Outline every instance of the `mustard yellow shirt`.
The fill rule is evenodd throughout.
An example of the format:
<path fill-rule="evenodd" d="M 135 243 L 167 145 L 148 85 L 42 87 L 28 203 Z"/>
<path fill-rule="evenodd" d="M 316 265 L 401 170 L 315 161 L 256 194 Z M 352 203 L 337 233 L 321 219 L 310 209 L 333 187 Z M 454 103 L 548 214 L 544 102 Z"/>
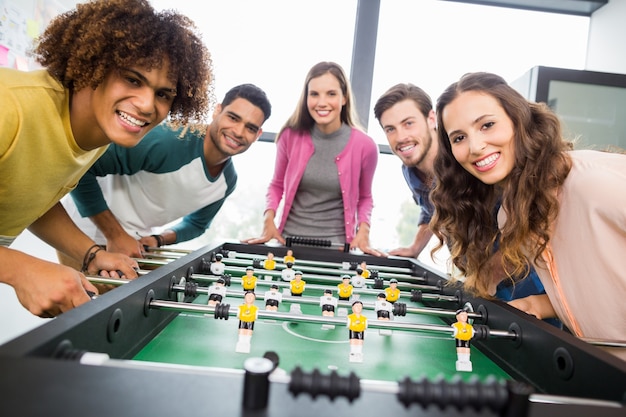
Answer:
<path fill-rule="evenodd" d="M 345 285 L 342 283 L 338 285 L 338 293 L 339 297 L 345 298 L 349 298 L 351 295 L 353 290 L 353 286 L 351 284 Z"/>
<path fill-rule="evenodd" d="M 243 304 L 238 307 L 238 316 L 241 321 L 246 322 L 253 322 L 257 319 L 258 307 L 254 305 Z"/>
<path fill-rule="evenodd" d="M 266 259 L 263 264 L 264 269 L 270 270 L 274 270 L 276 265 L 276 261 L 272 259 Z"/>
<path fill-rule="evenodd" d="M 256 286 L 257 277 L 253 275 L 249 277 L 246 275 L 242 277 L 242 285 L 244 290 L 254 290 Z"/>
<path fill-rule="evenodd" d="M 69 105 L 70 92 L 44 70 L 26 72 L 0 67 L 0 244 L 7 246 L 23 231 L 52 207 L 66 194 L 74 188 L 84 173 L 106 150 L 106 146 L 90 151 L 82 150 L 76 142 L 71 129 Z"/>
<path fill-rule="evenodd" d="M 397 288 L 394 289 L 390 287 L 389 287 L 384 290 L 384 291 L 386 295 L 386 300 L 390 302 L 395 302 L 399 299 L 400 295 L 400 290 Z"/>
<path fill-rule="evenodd" d="M 291 289 L 291 293 L 294 294 L 302 294 L 305 288 L 306 282 L 302 280 L 298 281 L 293 279 L 290 283 Z"/>
<path fill-rule="evenodd" d="M 472 339 L 474 332 L 473 328 L 469 323 L 456 322 L 451 325 L 456 331 L 454 336 L 456 339 L 463 340 L 467 341 Z"/>
<path fill-rule="evenodd" d="M 349 330 L 357 332 L 364 332 L 367 327 L 367 317 L 361 314 L 357 315 L 355 314 L 351 314 L 347 316 L 348 320 L 348 326 Z"/>

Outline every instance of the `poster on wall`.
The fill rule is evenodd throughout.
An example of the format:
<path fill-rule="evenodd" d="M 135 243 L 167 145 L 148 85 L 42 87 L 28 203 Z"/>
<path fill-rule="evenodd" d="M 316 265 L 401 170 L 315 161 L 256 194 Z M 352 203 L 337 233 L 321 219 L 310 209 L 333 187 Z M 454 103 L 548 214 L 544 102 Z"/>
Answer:
<path fill-rule="evenodd" d="M 26 70 L 35 69 L 40 66 L 30 58 L 28 53 L 33 45 L 33 41 L 43 30 L 52 18 L 66 10 L 57 0 L 37 0 L 33 1 L 13 0 L 0 0 L 0 66 Z"/>

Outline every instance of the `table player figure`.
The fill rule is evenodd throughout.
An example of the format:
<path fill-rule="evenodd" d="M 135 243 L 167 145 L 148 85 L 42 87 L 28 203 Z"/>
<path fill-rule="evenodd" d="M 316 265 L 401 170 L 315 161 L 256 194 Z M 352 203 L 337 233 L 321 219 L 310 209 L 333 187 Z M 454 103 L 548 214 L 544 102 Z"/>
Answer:
<path fill-rule="evenodd" d="M 236 346 L 236 352 L 241 353 L 250 353 L 251 339 L 253 333 L 255 320 L 258 318 L 258 308 L 254 303 L 256 299 L 254 292 L 248 290 L 244 295 L 244 303 L 238 307 L 239 328 L 238 335 L 238 340 Z"/>
<path fill-rule="evenodd" d="M 294 256 L 293 255 L 293 250 L 289 249 L 288 249 L 285 256 L 284 255 L 283 261 L 285 264 L 290 263 L 293 265 L 295 264 L 296 260 Z"/>
<path fill-rule="evenodd" d="M 335 310 L 337 309 L 338 301 L 337 297 L 333 296 L 332 290 L 328 289 L 324 289 L 324 293 L 320 298 L 320 305 L 323 317 L 335 317 Z M 321 329 L 333 329 L 336 327 L 331 324 L 323 324 Z"/>
<path fill-rule="evenodd" d="M 397 279 L 394 278 L 390 280 L 390 284 L 388 288 L 385 289 L 386 300 L 391 303 L 395 303 L 399 299 L 400 295 L 400 291 L 397 287 L 398 283 Z"/>
<path fill-rule="evenodd" d="M 303 293 L 305 289 L 306 283 L 302 278 L 302 272 L 300 271 L 295 271 L 294 274 L 294 278 L 290 283 L 291 291 L 291 295 L 294 296 L 302 296 Z"/>
<path fill-rule="evenodd" d="M 349 331 L 350 354 L 349 357 L 350 362 L 363 362 L 363 350 L 364 334 L 367 327 L 367 317 L 361 314 L 362 313 L 363 305 L 361 301 L 357 300 L 352 303 L 352 314 L 347 316 L 347 324 Z"/>
<path fill-rule="evenodd" d="M 464 309 L 460 309 L 456 311 L 456 316 L 457 322 L 453 323 L 452 326 L 454 330 L 453 336 L 456 340 L 456 350 L 457 352 L 456 371 L 472 372 L 472 364 L 470 360 L 470 340 L 474 337 L 475 331 L 472 325 L 468 323 L 468 312 Z"/>
<path fill-rule="evenodd" d="M 360 266 L 356 268 L 356 274 L 352 277 L 351 282 L 352 286 L 356 288 L 360 288 L 365 287 L 366 283 L 365 281 L 365 277 L 363 275 L 363 268 L 362 270 Z"/>
<path fill-rule="evenodd" d="M 359 266 L 361 269 L 361 274 L 365 279 L 369 278 L 371 274 L 369 270 L 367 269 L 367 265 L 366 261 L 361 261 L 359 265 Z"/>
<path fill-rule="evenodd" d="M 257 278 L 254 274 L 254 269 L 252 266 L 248 266 L 247 268 L 246 266 L 246 275 L 242 277 L 242 286 L 245 292 L 246 291 L 254 291 L 256 287 Z"/>
<path fill-rule="evenodd" d="M 282 302 L 282 294 L 279 290 L 278 285 L 272 284 L 269 290 L 265 292 L 264 296 L 265 306 L 265 310 L 270 311 L 277 311 L 279 306 L 280 302 Z"/>
<path fill-rule="evenodd" d="M 337 298 L 333 296 L 332 290 L 328 289 L 324 289 L 324 293 L 320 298 L 320 305 L 322 312 L 322 316 L 329 317 L 334 317 L 338 302 Z"/>
<path fill-rule="evenodd" d="M 283 281 L 289 281 L 293 280 L 294 277 L 293 262 L 288 262 L 285 264 L 286 266 L 281 272 L 281 276 Z"/>
<path fill-rule="evenodd" d="M 219 278 L 217 281 L 208 288 L 208 296 L 209 294 L 208 303 L 209 306 L 214 306 L 221 303 L 226 294 L 225 280 L 223 278 Z"/>
<path fill-rule="evenodd" d="M 223 255 L 219 253 L 215 255 L 215 259 L 210 265 L 210 270 L 212 274 L 220 276 L 224 274 L 225 266 L 223 262 L 222 263 Z"/>
<path fill-rule="evenodd" d="M 339 300 L 349 300 L 352 294 L 354 286 L 350 284 L 351 278 L 349 275 L 343 275 L 342 278 L 342 283 L 338 284 L 338 294 Z"/>
<path fill-rule="evenodd" d="M 392 317 L 393 313 L 393 305 L 386 300 L 386 294 L 382 292 L 377 295 L 374 309 L 377 316 L 377 320 L 390 321 Z M 392 331 L 389 329 L 379 329 L 379 335 L 391 335 Z"/>
<path fill-rule="evenodd" d="M 267 258 L 263 263 L 263 268 L 267 270 L 274 270 L 276 266 L 276 262 L 274 258 L 274 254 L 272 252 L 268 252 L 267 257 Z"/>

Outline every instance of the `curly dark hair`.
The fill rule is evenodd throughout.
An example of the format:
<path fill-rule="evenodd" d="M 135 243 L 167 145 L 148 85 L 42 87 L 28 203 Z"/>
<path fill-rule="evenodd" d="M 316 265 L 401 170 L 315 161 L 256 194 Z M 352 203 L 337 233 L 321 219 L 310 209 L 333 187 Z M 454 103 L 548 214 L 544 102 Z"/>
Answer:
<path fill-rule="evenodd" d="M 559 118 L 543 103 L 529 102 L 499 76 L 487 73 L 469 73 L 448 87 L 437 101 L 439 151 L 434 163 L 434 171 L 438 181 L 430 196 L 436 211 L 429 225 L 440 241 L 435 251 L 446 242 L 450 245 L 452 261 L 466 276 L 465 286 L 482 296 L 488 296 L 489 261 L 498 238 L 504 267 L 510 277 L 523 275 L 529 271 L 529 262 L 541 263 L 541 255 L 550 240 L 550 226 L 558 214 L 559 204 L 555 191 L 563 184 L 571 168 L 571 161 L 567 152 L 573 148 L 572 143 L 563 138 Z M 492 96 L 497 100 L 513 123 L 514 131 L 515 166 L 502 185 L 488 185 L 479 180 L 463 168 L 455 159 L 442 117 L 445 107 L 462 93 L 468 91 L 478 91 Z M 500 202 L 508 217 L 500 232 L 497 227 L 494 210 Z"/>
<path fill-rule="evenodd" d="M 204 121 L 214 101 L 212 60 L 210 54 L 198 35 L 196 26 L 189 18 L 173 11 L 156 12 L 147 0 L 94 0 L 81 4 L 77 4 L 76 8 L 58 16 L 53 20 L 38 39 L 33 51 L 34 58 L 68 89 L 75 91 L 89 87 L 96 88 L 112 70 L 140 65 L 149 69 L 162 67 L 165 58 L 169 60 L 170 68 L 169 76 L 176 84 L 177 94 L 173 101 L 169 115 L 169 122 L 174 125 Z"/>

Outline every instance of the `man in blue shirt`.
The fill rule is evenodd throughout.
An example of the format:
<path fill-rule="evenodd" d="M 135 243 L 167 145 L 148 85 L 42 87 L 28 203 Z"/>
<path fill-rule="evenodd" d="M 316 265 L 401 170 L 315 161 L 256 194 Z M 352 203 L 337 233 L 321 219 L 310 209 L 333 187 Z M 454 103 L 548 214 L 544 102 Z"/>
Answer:
<path fill-rule="evenodd" d="M 433 235 L 428 226 L 434 210 L 433 206 L 429 198 L 429 193 L 432 189 L 434 177 L 433 164 L 438 149 L 435 114 L 430 97 L 420 88 L 411 84 L 398 84 L 390 89 L 379 98 L 374 108 L 374 113 L 386 135 L 391 151 L 400 158 L 403 163 L 402 169 L 403 175 L 413 195 L 413 199 L 421 208 L 416 236 L 411 246 L 398 248 L 390 251 L 390 255 L 417 258 L 428 243 Z"/>

